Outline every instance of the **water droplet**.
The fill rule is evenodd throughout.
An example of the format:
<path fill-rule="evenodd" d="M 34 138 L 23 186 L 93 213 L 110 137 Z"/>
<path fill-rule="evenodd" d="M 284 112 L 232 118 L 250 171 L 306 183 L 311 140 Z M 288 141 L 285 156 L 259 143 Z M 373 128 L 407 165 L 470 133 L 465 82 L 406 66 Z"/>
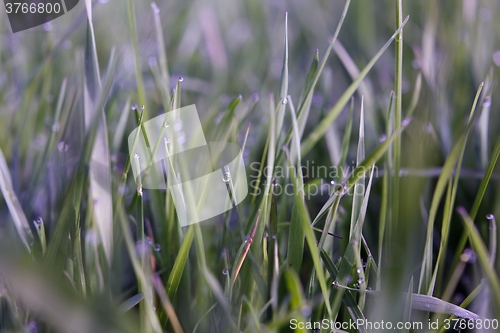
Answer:
<path fill-rule="evenodd" d="M 179 77 L 178 80 L 178 82 L 183 82 L 184 78 L 183 77 Z"/>
<path fill-rule="evenodd" d="M 266 231 L 263 236 L 263 237 L 267 239 L 268 238 L 268 234 Z"/>
<path fill-rule="evenodd" d="M 60 128 L 60 124 L 59 122 L 55 122 L 51 127 L 51 130 L 54 132 L 59 132 Z"/>
<path fill-rule="evenodd" d="M 282 99 L 282 104 L 287 104 L 287 98 L 283 98 L 285 99 Z"/>
<path fill-rule="evenodd" d="M 222 178 L 223 182 L 227 183 L 231 180 L 231 176 L 229 172 L 226 172 L 224 173 Z"/>
<path fill-rule="evenodd" d="M 134 155 L 134 158 L 137 162 L 139 160 L 139 156 L 136 152 Z"/>
<path fill-rule="evenodd" d="M 33 221 L 34 226 L 38 228 L 40 228 L 43 222 L 43 219 L 40 217 L 37 218 L 37 219 Z"/>
<path fill-rule="evenodd" d="M 339 187 L 337 190 L 342 195 L 346 194 L 347 192 L 347 186 L 345 182 L 343 182 Z"/>
<path fill-rule="evenodd" d="M 245 242 L 250 243 L 254 242 L 253 241 L 253 239 L 249 234 L 246 238 Z"/>
<path fill-rule="evenodd" d="M 495 218 L 493 214 L 487 214 L 486 217 L 487 220 L 493 220 Z"/>
<path fill-rule="evenodd" d="M 362 269 L 360 268 L 358 268 L 357 271 L 358 274 L 361 274 L 362 273 Z"/>
<path fill-rule="evenodd" d="M 168 121 L 165 121 L 164 127 L 167 128 L 169 127 Z"/>
<path fill-rule="evenodd" d="M 146 242 L 150 245 L 152 246 L 154 244 L 151 238 L 149 237 L 145 237 Z"/>
<path fill-rule="evenodd" d="M 138 108 L 137 104 L 133 104 L 131 107 L 131 110 L 135 111 L 135 110 L 139 109 Z"/>
<path fill-rule="evenodd" d="M 227 268 L 223 270 L 222 274 L 226 276 L 230 273 L 229 272 Z"/>
<path fill-rule="evenodd" d="M 164 142 L 165 144 L 169 144 L 170 143 L 170 139 L 168 138 L 164 138 Z"/>
<path fill-rule="evenodd" d="M 155 252 L 159 252 L 161 251 L 161 247 L 160 244 L 156 243 L 153 248 Z"/>
<path fill-rule="evenodd" d="M 365 280 L 364 278 L 360 278 L 360 280 L 359 278 L 357 282 L 359 283 L 357 284 L 362 284 L 366 281 Z"/>
<path fill-rule="evenodd" d="M 335 185 L 335 181 L 333 180 L 331 180 L 330 183 L 333 187 Z"/>
<path fill-rule="evenodd" d="M 332 285 L 339 286 L 339 285 L 338 281 L 334 281 L 333 280 Z"/>

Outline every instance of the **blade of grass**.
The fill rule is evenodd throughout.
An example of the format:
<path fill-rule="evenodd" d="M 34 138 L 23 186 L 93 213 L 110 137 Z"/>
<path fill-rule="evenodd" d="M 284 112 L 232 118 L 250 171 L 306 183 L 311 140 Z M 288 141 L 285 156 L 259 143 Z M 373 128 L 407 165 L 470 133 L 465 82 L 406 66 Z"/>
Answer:
<path fill-rule="evenodd" d="M 145 89 L 142 73 L 141 66 L 138 43 L 137 30 L 135 14 L 135 5 L 133 0 L 129 0 L 127 8 L 128 16 L 128 22 L 131 35 L 132 47 L 133 47 L 135 64 L 135 71 L 136 79 L 138 94 L 139 105 L 144 107 L 148 111 L 147 105 Z"/>
<path fill-rule="evenodd" d="M 360 211 L 364 196 L 365 181 L 365 177 L 364 172 L 359 178 L 354 185 L 354 193 L 353 198 L 351 218 L 350 231 L 349 238 L 352 238 L 354 235 L 354 230 Z M 362 95 L 361 102 L 360 120 L 359 127 L 359 137 L 358 142 L 356 162 L 358 166 L 365 158 L 365 152 L 364 129 L 364 99 Z M 360 241 L 360 238 L 357 238 L 358 242 Z"/>
<path fill-rule="evenodd" d="M 467 142 L 468 136 L 473 124 L 479 113 L 475 113 L 474 111 L 482 89 L 484 84 L 482 83 L 479 88 L 472 106 L 469 121 L 466 127 L 460 136 L 457 142 L 453 147 L 445 163 L 441 174 L 436 185 L 433 196 L 429 213 L 429 217 L 424 255 L 422 262 L 418 291 L 420 293 L 424 292 L 431 296 L 433 289 L 433 285 L 431 276 L 433 255 L 432 242 L 433 236 L 434 224 L 441 199 L 452 173 L 455 165 L 460 158 L 460 156 Z"/>
<path fill-rule="evenodd" d="M 294 156 L 296 156 L 297 161 L 296 161 L 298 176 L 297 180 L 298 182 L 297 186 L 301 189 L 296 197 L 294 195 L 294 202 L 292 210 L 291 221 L 288 240 L 287 263 L 297 272 L 299 272 L 302 265 L 303 252 L 304 248 L 304 233 L 302 225 L 300 221 L 299 210 L 298 205 L 302 205 L 304 201 L 303 182 L 303 177 L 301 163 L 300 138 L 300 129 L 296 117 L 293 104 L 290 100 L 290 110 L 293 129 L 292 152 L 295 148 L 296 155 L 291 154 L 291 164 L 294 165 Z"/>
<path fill-rule="evenodd" d="M 403 318 L 404 322 L 411 322 L 411 317 L 413 297 L 413 277 L 411 277 L 409 285 L 407 294 L 408 296 L 406 299 L 404 313 Z M 410 333 L 409 327 L 401 331 L 401 333 Z"/>
<path fill-rule="evenodd" d="M 281 143 L 280 142 L 280 136 L 283 124 L 284 119 L 287 100 L 288 92 L 288 31 L 288 13 L 285 14 L 285 28 L 284 45 L 283 66 L 281 75 L 281 79 L 279 101 L 280 101 L 277 109 L 276 122 L 276 132 L 277 144 Z"/>
<path fill-rule="evenodd" d="M 180 282 L 187 260 L 190 249 L 193 241 L 194 235 L 194 228 L 192 224 L 188 228 L 183 241 L 180 249 L 177 255 L 175 260 L 174 265 L 168 279 L 166 288 L 168 297 L 170 299 L 174 299 L 176 293 L 179 286 Z"/>
<path fill-rule="evenodd" d="M 358 77 L 347 89 L 342 95 L 334 106 L 330 110 L 325 117 L 318 123 L 309 136 L 302 144 L 302 153 L 306 155 L 325 133 L 330 124 L 335 120 L 356 90 L 361 82 L 392 42 L 407 22 L 410 16 L 407 16 L 401 25 L 391 37 L 378 52 L 363 69 Z"/>
<path fill-rule="evenodd" d="M 439 267 L 443 267 L 445 263 L 444 260 L 444 254 L 447 249 L 447 243 L 450 230 L 451 219 L 457 191 L 458 189 L 458 183 L 465 150 L 465 143 L 461 149 L 460 155 L 459 155 L 455 171 L 455 176 L 452 183 L 450 174 L 450 180 L 448 188 L 449 190 L 445 202 L 445 206 L 442 224 L 441 236 L 441 240 L 435 267 L 431 280 L 428 295 L 433 295 Z M 469 123 L 471 121 L 474 114 L 476 101 L 471 111 L 468 121 Z M 475 101 L 479 98 L 478 94 Z"/>
<path fill-rule="evenodd" d="M 160 299 L 164 309 L 167 314 L 172 324 L 173 329 L 175 333 L 182 333 L 183 331 L 178 318 L 176 314 L 175 310 L 166 293 L 161 280 L 158 275 L 153 275 L 152 280 L 153 284 Z"/>
<path fill-rule="evenodd" d="M 315 78 L 318 71 L 319 61 L 319 53 L 317 48 L 316 50 L 306 79 L 306 83 L 303 91 L 299 99 L 299 106 L 301 106 L 302 112 L 300 117 L 299 115 L 298 124 L 300 137 L 302 137 L 306 124 L 308 118 L 311 105 L 312 101 L 312 98 L 308 98 L 306 101 L 306 93 L 313 89 L 314 82 L 314 78 Z M 294 156 L 293 151 L 293 144 L 292 147 L 292 157 Z"/>
<path fill-rule="evenodd" d="M 344 135 L 342 143 L 342 149 L 339 164 L 340 167 L 344 166 L 345 164 L 349 148 L 351 134 L 352 132 L 353 117 L 354 111 L 354 99 L 352 96 L 351 100 L 351 104 L 350 106 L 348 119 L 344 131 Z M 338 179 L 336 179 L 336 181 L 340 181 L 343 176 L 344 175 L 339 175 Z"/>
<path fill-rule="evenodd" d="M 293 185 L 295 198 L 297 196 L 296 203 L 298 200 L 297 210 L 298 218 L 301 222 L 307 244 L 310 250 L 315 270 L 315 276 L 319 283 L 323 298 L 325 301 L 325 306 L 330 318 L 334 315 L 333 314 L 329 301 L 329 293 L 327 288 L 326 281 L 320 259 L 318 248 L 316 244 L 316 239 L 312 229 L 310 217 L 304 201 L 300 198 L 300 192 L 304 189 L 299 187 L 299 181 L 293 169 L 290 175 L 291 181 Z M 291 163 L 289 158 L 287 162 Z"/>
<path fill-rule="evenodd" d="M 340 32 L 342 26 L 344 22 L 351 0 L 346 0 L 342 13 L 333 36 L 318 68 L 315 72 L 315 74 L 309 85 L 306 89 L 305 97 L 304 98 L 299 105 L 298 114 L 298 123 L 302 125 L 300 133 L 301 138 L 309 114 L 310 108 L 311 103 L 315 87 L 324 68 L 334 45 Z M 291 139 L 291 130 L 289 136 Z M 313 65 L 314 67 L 314 60 Z"/>
<path fill-rule="evenodd" d="M 143 294 L 136 294 L 120 304 L 119 309 L 120 312 L 125 313 L 132 309 L 134 307 L 141 302 L 144 298 Z"/>
<path fill-rule="evenodd" d="M 127 223 L 128 220 L 125 213 L 124 209 L 120 206 L 117 213 L 120 224 L 128 254 L 138 282 L 140 289 L 145 291 L 149 289 L 151 285 L 150 280 L 148 280 L 146 273 L 143 269 L 140 258 L 138 258 L 135 244 L 131 232 Z M 153 306 L 152 294 L 148 293 L 144 293 L 144 301 L 139 304 L 144 304 L 145 310 L 144 311 L 146 318 L 140 318 L 143 320 L 147 320 L 147 324 L 140 325 L 149 327 L 154 332 L 162 332 L 161 326 Z M 143 242 L 141 245 L 145 245 Z"/>
<path fill-rule="evenodd" d="M 487 188 L 492 175 L 499 157 L 500 157 L 500 137 L 495 145 L 486 170 L 484 176 L 481 181 L 478 191 L 471 210 L 470 216 L 474 219 L 476 216 Z"/>
<path fill-rule="evenodd" d="M 128 98 L 120 114 L 119 121 L 115 130 L 114 133 L 111 147 L 111 151 L 114 153 L 118 152 L 119 149 L 124 136 L 125 131 L 127 124 L 130 112 L 131 106 L 131 102 L 130 98 Z"/>
<path fill-rule="evenodd" d="M 234 286 L 235 281 L 238 276 L 240 270 L 253 242 L 253 238 L 255 237 L 255 233 L 257 229 L 259 222 L 260 215 L 260 211 L 259 210 L 254 226 L 252 230 L 252 232 L 245 242 L 240 248 L 237 255 L 236 254 L 236 258 L 239 258 L 235 263 L 232 270 L 231 277 L 231 287 Z"/>
<path fill-rule="evenodd" d="M 402 0 L 396 0 L 396 23 L 399 31 L 395 38 L 395 86 L 394 93 L 395 105 L 393 123 L 393 128 L 395 129 L 401 127 L 402 117 L 402 92 L 403 48 L 403 27 Z M 391 177 L 392 182 L 391 197 L 391 213 L 389 216 L 389 244 L 393 244 L 392 236 L 398 237 L 391 232 L 393 229 L 397 231 L 397 226 L 399 219 L 399 202 L 400 180 L 399 174 L 401 165 L 401 138 L 397 137 L 390 148 L 393 155 L 393 167 Z"/>
<path fill-rule="evenodd" d="M 351 290 L 340 289 L 339 292 L 343 293 L 342 297 L 342 301 L 347 308 L 350 314 L 354 321 L 363 320 L 364 322 L 365 318 L 363 311 L 359 308 L 355 298 Z M 326 252 L 322 249 L 321 254 L 322 260 L 329 274 L 334 282 L 333 285 L 337 287 L 337 283 L 336 283 L 339 272 L 335 266 Z M 357 327 L 360 332 L 367 332 L 363 324 Z M 333 313 L 337 313 L 338 308 L 334 308 L 335 312 Z"/>
<path fill-rule="evenodd" d="M 347 192 L 355 184 L 357 180 L 369 170 L 371 166 L 375 164 L 385 153 L 393 141 L 397 136 L 401 135 L 402 131 L 408 126 L 410 120 L 409 120 L 402 123 L 402 127 L 397 130 L 388 138 L 380 145 L 354 169 L 350 176 L 342 184 L 343 192 Z M 335 197 L 332 195 L 321 209 L 313 221 L 313 225 L 320 219 L 331 206 L 335 202 Z"/>
<path fill-rule="evenodd" d="M 165 49 L 164 39 L 162 27 L 160 14 L 160 10 L 154 1 L 151 5 L 153 12 L 155 25 L 155 29 L 157 41 L 158 55 L 160 70 L 164 91 L 168 93 L 168 86 L 170 81 L 170 77 L 169 75 L 167 57 Z"/>
<path fill-rule="evenodd" d="M 12 186 L 12 180 L 9 169 L 2 150 L 0 148 L 0 189 L 13 219 L 14 225 L 22 242 L 29 254 L 31 251 L 31 245 L 33 241 L 33 235 L 26 217 Z"/>
<path fill-rule="evenodd" d="M 467 212 L 464 207 L 458 207 L 457 210 L 460 215 L 461 215 L 470 237 L 470 240 L 478 257 L 480 263 L 485 273 L 490 286 L 494 295 L 492 299 L 495 303 L 497 310 L 500 306 L 500 282 L 498 277 L 494 269 L 490 264 L 490 258 L 488 254 L 488 251 L 473 221 Z"/>
<path fill-rule="evenodd" d="M 107 261 L 109 266 L 112 260 L 113 242 L 113 229 L 111 187 L 110 157 L 107 128 L 105 115 L 103 109 L 96 109 L 97 100 L 102 90 L 102 85 L 99 70 L 98 58 L 92 19 L 92 5 L 90 0 L 86 0 L 86 6 L 88 18 L 87 39 L 85 49 L 84 84 L 84 116 L 87 131 L 95 114 L 101 114 L 97 132 L 93 144 L 89 167 L 90 187 L 90 195 L 94 204 L 94 226 L 101 241 Z M 115 58 L 110 55 L 110 59 Z"/>

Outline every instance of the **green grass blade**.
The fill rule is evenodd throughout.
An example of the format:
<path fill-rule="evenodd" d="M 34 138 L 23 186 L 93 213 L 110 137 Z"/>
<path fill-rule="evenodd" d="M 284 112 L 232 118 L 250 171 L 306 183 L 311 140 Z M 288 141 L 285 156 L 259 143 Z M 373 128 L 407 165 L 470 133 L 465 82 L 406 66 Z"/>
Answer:
<path fill-rule="evenodd" d="M 130 98 L 128 98 L 120 114 L 119 120 L 116 128 L 114 132 L 111 148 L 111 152 L 115 153 L 119 150 L 122 140 L 123 142 L 124 135 L 128 120 L 130 112 L 131 107 L 131 103 Z"/>
<path fill-rule="evenodd" d="M 362 310 L 359 307 L 354 296 L 352 291 L 348 290 L 344 290 L 343 288 L 337 291 L 344 293 L 342 296 L 342 300 L 344 304 L 348 309 L 351 316 L 354 321 L 361 320 L 366 320 Z M 329 274 L 334 282 L 333 285 L 337 287 L 337 283 L 336 283 L 339 272 L 335 266 L 326 252 L 323 249 L 321 252 L 321 257 Z M 364 326 L 357 327 L 362 332 L 367 332 Z"/>
<path fill-rule="evenodd" d="M 365 176 L 363 173 L 359 178 L 354 185 L 354 191 L 352 208 L 350 230 L 349 238 L 352 238 L 354 235 L 355 224 L 356 224 L 360 211 L 364 196 L 365 184 Z M 364 128 L 364 100 L 362 96 L 361 103 L 360 121 L 359 128 L 359 135 L 356 162 L 358 166 L 365 158 L 365 151 Z M 360 241 L 360 238 L 357 238 L 358 242 Z"/>
<path fill-rule="evenodd" d="M 381 144 L 367 157 L 357 166 L 341 187 L 343 187 L 342 192 L 346 192 L 353 187 L 357 180 L 367 172 L 370 168 L 373 165 L 384 155 L 388 148 L 396 137 L 399 136 L 409 123 L 409 119 L 407 122 L 403 122 L 402 126 Z M 335 201 L 335 196 L 331 196 L 322 208 L 313 221 L 313 225 L 322 217 Z"/>
<path fill-rule="evenodd" d="M 304 98 L 300 105 L 298 112 L 298 123 L 306 122 L 309 111 L 309 107 L 313 96 L 314 89 L 325 66 L 334 45 L 340 32 L 341 28 L 343 24 L 348 11 L 351 0 L 346 0 L 340 19 L 333 36 L 327 49 L 318 68 L 315 72 L 314 78 L 311 81 Z"/>
<path fill-rule="evenodd" d="M 479 261 L 485 273 L 490 286 L 494 295 L 492 299 L 495 303 L 497 310 L 500 306 L 500 282 L 497 274 L 494 269 L 490 264 L 490 258 L 488 254 L 488 251 L 473 221 L 463 206 L 456 209 L 461 216 L 464 222 L 470 237 L 470 240 L 474 249 L 477 254 Z"/>
<path fill-rule="evenodd" d="M 31 245 L 33 241 L 33 235 L 24 212 L 12 186 L 12 180 L 9 169 L 2 150 L 0 148 L 0 189 L 5 201 L 6 201 L 8 208 L 13 219 L 14 225 L 23 244 L 28 252 L 31 252 Z"/>
<path fill-rule="evenodd" d="M 407 23 L 409 16 L 407 16 L 398 29 L 364 68 L 357 79 L 352 83 L 342 95 L 334 106 L 330 110 L 327 114 L 312 131 L 308 138 L 302 143 L 302 152 L 305 156 L 320 139 L 325 133 L 330 125 L 338 116 L 358 87 L 361 82 L 366 76 L 374 65 L 393 41 L 398 33 L 402 30 L 403 26 Z"/>
<path fill-rule="evenodd" d="M 144 106 L 145 110 L 148 110 L 144 82 L 141 67 L 141 63 L 140 59 L 138 42 L 136 22 L 135 9 L 135 4 L 133 0 L 129 0 L 127 8 L 128 16 L 128 22 L 131 35 L 132 47 L 133 47 L 135 64 L 135 71 L 136 79 L 138 94 L 139 105 Z"/>
<path fill-rule="evenodd" d="M 342 149 L 339 164 L 340 167 L 344 166 L 346 161 L 350 143 L 350 139 L 352 131 L 353 118 L 354 112 L 354 98 L 351 98 L 351 104 L 350 106 L 348 119 L 344 131 L 344 135 L 342 143 Z M 338 182 L 341 178 L 341 175 L 337 180 Z"/>
<path fill-rule="evenodd" d="M 300 220 L 307 244 L 310 250 L 318 282 L 319 282 L 322 294 L 325 301 L 325 306 L 329 316 L 332 317 L 333 313 L 329 302 L 329 292 L 327 288 L 326 281 L 320 259 L 318 248 L 316 244 L 316 239 L 314 235 L 309 214 L 305 205 L 305 202 L 300 199 L 300 191 L 303 191 L 298 185 L 299 180 L 293 171 L 290 174 L 292 183 L 294 186 L 294 195 L 299 198 L 299 203 L 297 206 L 298 219 Z"/>
<path fill-rule="evenodd" d="M 289 77 L 288 68 L 288 12 L 285 15 L 285 28 L 284 47 L 283 66 L 281 75 L 281 79 L 279 100 L 279 104 L 277 108 L 276 121 L 276 138 L 279 140 L 280 135 L 283 124 L 284 119 L 287 100 L 288 92 L 288 81 Z"/>
<path fill-rule="evenodd" d="M 313 83 L 314 85 L 314 79 L 318 71 L 319 61 L 319 53 L 317 49 L 316 49 L 306 80 L 305 88 L 301 95 L 299 99 L 299 104 L 298 104 L 301 108 L 302 112 L 298 115 L 298 124 L 300 137 L 302 137 L 306 124 L 309 115 L 312 99 L 312 98 L 305 99 L 305 94 L 309 91 L 314 91 Z"/>
<path fill-rule="evenodd" d="M 287 262 L 296 272 L 300 272 L 302 262 L 304 246 L 304 233 L 300 219 L 299 210 L 298 205 L 304 205 L 304 194 L 303 190 L 298 190 L 298 195 L 294 196 L 294 202 L 292 210 L 291 221 L 288 240 Z M 298 160 L 296 162 L 298 175 L 297 180 L 297 185 L 299 189 L 303 189 L 303 178 L 301 164 L 300 139 L 300 129 L 296 117 L 293 104 L 290 100 L 290 110 L 293 128 L 291 160 L 290 164 L 295 165 L 294 157 Z"/>
<path fill-rule="evenodd" d="M 163 33 L 160 14 L 160 10 L 154 1 L 151 5 L 153 11 L 155 27 L 156 39 L 157 40 L 158 56 L 162 81 L 164 91 L 168 93 L 169 82 L 170 76 L 169 76 L 167 56 L 166 53 Z"/>
<path fill-rule="evenodd" d="M 471 110 L 469 122 L 467 126 L 460 136 L 457 142 L 453 147 L 443 167 L 434 192 L 429 213 L 429 217 L 426 241 L 420 276 L 419 285 L 418 289 L 419 293 L 424 292 L 431 296 L 433 289 L 431 274 L 432 267 L 432 244 L 434 224 L 441 199 L 447 184 L 452 174 L 454 167 L 459 159 L 466 144 L 467 143 L 468 135 L 476 118 L 478 113 L 475 116 L 474 110 L 484 84 L 481 84 L 478 90 Z"/>
<path fill-rule="evenodd" d="M 168 279 L 166 288 L 167 294 L 169 299 L 174 299 L 175 296 L 180 283 L 181 278 L 187 262 L 189 251 L 193 242 L 194 236 L 194 228 L 192 224 L 188 228 L 181 246 L 179 251 L 176 257 L 174 265 Z"/>
<path fill-rule="evenodd" d="M 474 219 L 476 216 L 487 188 L 496 165 L 500 154 L 500 137 L 495 145 L 491 156 L 484 176 L 481 181 L 478 191 L 471 210 L 470 216 Z"/>
<path fill-rule="evenodd" d="M 85 49 L 84 84 L 84 116 L 87 131 L 90 127 L 96 114 L 100 114 L 100 120 L 94 140 L 89 163 L 90 193 L 91 200 L 94 204 L 94 226 L 101 241 L 108 264 L 110 266 L 113 255 L 113 214 L 112 210 L 110 158 L 107 127 L 105 114 L 103 108 L 97 109 L 98 99 L 102 92 L 102 85 L 99 70 L 98 58 L 92 19 L 92 6 L 90 1 L 86 1 L 86 5 L 88 18 L 87 41 Z M 112 53 L 110 59 L 114 58 Z"/>

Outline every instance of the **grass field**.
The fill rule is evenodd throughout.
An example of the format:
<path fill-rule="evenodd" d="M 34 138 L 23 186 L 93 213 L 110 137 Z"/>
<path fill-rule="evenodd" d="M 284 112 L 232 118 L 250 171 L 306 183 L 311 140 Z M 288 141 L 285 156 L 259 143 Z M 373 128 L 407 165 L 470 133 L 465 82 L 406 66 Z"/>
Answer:
<path fill-rule="evenodd" d="M 81 0 L 77 7 L 54 21 L 23 32 L 11 33 L 5 12 L 0 15 L 0 332 L 498 332 L 500 313 L 500 285 L 496 217 L 500 215 L 500 171 L 496 163 L 500 154 L 498 83 L 500 60 L 500 2 L 494 0 L 426 1 L 379 0 L 315 1 L 149 1 Z M 208 220 L 181 228 L 172 191 L 149 189 L 131 175 L 137 159 L 129 150 L 128 135 L 157 115 L 195 104 L 207 139 L 241 146 L 248 184 L 248 196 L 235 208 Z M 184 168 L 174 163 L 166 174 L 184 172 Z"/>

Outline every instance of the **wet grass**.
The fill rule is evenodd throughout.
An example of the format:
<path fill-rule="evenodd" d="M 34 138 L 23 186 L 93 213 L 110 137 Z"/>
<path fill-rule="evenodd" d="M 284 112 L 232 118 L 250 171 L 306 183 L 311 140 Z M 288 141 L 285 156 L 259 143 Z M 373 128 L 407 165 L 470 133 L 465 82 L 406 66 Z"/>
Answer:
<path fill-rule="evenodd" d="M 68 15 L 32 32 L 13 34 L 0 30 L 0 332 L 263 332 L 310 331 L 306 323 L 363 321 L 423 323 L 423 328 L 403 327 L 394 332 L 445 332 L 447 320 L 461 319 L 468 332 L 484 332 L 479 323 L 494 325 L 500 314 L 500 290 L 496 218 L 500 214 L 497 160 L 500 154 L 499 119 L 495 115 L 500 43 L 497 39 L 499 7 L 497 1 L 432 2 L 372 1 L 321 2 L 277 1 L 140 3 L 132 1 L 84 2 Z M 213 219 L 180 228 L 171 191 L 145 189 L 129 172 L 138 161 L 128 150 L 127 134 L 155 116 L 195 103 L 208 141 L 236 142 L 242 148 L 250 193 L 239 206 Z M 154 150 L 169 148 L 156 138 L 144 138 Z M 343 331 L 371 332 L 369 325 Z M 330 332 L 330 327 L 323 326 L 317 331 Z"/>

